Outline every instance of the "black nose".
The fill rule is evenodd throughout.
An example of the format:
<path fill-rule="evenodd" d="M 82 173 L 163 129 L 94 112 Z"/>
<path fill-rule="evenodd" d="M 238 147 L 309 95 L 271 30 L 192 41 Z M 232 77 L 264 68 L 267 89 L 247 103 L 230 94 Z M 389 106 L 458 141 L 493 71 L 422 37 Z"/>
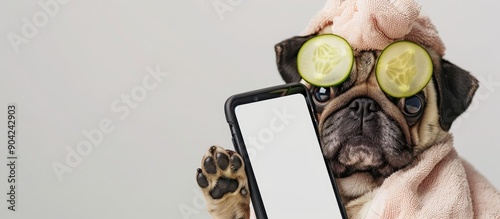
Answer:
<path fill-rule="evenodd" d="M 357 99 L 356 99 L 350 103 L 349 108 L 351 111 L 351 115 L 352 115 L 358 118 L 368 119 L 372 118 L 375 114 L 376 111 L 377 113 L 380 109 L 380 106 L 373 100 L 369 98 L 359 98 Z"/>

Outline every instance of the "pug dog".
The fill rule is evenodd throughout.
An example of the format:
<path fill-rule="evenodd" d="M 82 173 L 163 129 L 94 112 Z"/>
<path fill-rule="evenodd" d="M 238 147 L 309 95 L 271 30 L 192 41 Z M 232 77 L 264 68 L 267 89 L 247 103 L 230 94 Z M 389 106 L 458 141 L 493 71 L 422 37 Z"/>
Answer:
<path fill-rule="evenodd" d="M 376 81 L 375 66 L 382 50 L 354 50 L 354 65 L 348 78 L 340 84 L 332 87 L 317 87 L 304 81 L 297 70 L 297 54 L 302 45 L 308 40 L 320 34 L 331 33 L 331 24 L 310 35 L 293 37 L 278 43 L 275 47 L 277 67 L 284 81 L 288 83 L 302 81 L 312 94 L 319 125 L 319 131 L 324 157 L 329 160 L 329 167 L 335 175 L 340 194 L 349 218 L 364 218 L 367 214 L 366 210 L 380 186 L 388 176 L 416 162 L 416 157 L 432 146 L 441 142 L 450 135 L 448 132 L 454 120 L 467 109 L 479 85 L 477 80 L 468 72 L 443 58 L 441 54 L 433 48 L 422 44 L 431 57 L 433 65 L 433 76 L 429 83 L 419 92 L 412 96 L 404 98 L 394 98 L 384 92 Z M 242 157 L 235 152 L 218 146 L 211 146 L 202 159 L 201 166 L 197 171 L 196 179 L 206 199 L 208 210 L 214 218 L 250 218 L 250 195 Z"/>

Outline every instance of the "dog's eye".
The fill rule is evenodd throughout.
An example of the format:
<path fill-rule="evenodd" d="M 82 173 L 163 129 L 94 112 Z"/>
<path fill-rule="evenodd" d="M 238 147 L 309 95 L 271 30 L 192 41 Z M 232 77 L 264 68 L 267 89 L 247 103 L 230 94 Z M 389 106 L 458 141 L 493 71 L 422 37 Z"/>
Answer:
<path fill-rule="evenodd" d="M 314 93 L 313 95 L 315 99 L 319 102 L 325 102 L 329 100 L 330 98 L 330 88 L 321 87 L 317 87 L 314 89 Z"/>
<path fill-rule="evenodd" d="M 422 109 L 422 103 L 421 99 L 417 96 L 411 96 L 413 97 L 405 98 L 404 111 L 406 114 L 411 115 L 415 115 L 419 113 Z"/>
<path fill-rule="evenodd" d="M 409 125 L 411 126 L 415 124 L 420 118 L 423 113 L 423 111 L 425 107 L 425 101 L 424 97 L 422 93 L 421 93 L 416 94 L 416 95 L 402 99 L 400 106 L 400 108 L 405 116 Z"/>

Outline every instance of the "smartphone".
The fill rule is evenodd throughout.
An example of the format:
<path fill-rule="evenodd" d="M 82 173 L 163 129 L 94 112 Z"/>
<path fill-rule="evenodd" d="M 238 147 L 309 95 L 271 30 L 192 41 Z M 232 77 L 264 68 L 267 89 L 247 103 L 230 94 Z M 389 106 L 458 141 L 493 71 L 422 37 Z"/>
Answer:
<path fill-rule="evenodd" d="M 258 90 L 231 96 L 225 103 L 225 115 L 231 130 L 235 149 L 244 159 L 253 208 L 258 219 L 275 218 L 347 218 L 336 185 L 333 175 L 327 165 L 327 161 L 323 156 L 318 134 L 317 123 L 311 102 L 311 97 L 306 87 L 299 83 L 292 83 Z"/>

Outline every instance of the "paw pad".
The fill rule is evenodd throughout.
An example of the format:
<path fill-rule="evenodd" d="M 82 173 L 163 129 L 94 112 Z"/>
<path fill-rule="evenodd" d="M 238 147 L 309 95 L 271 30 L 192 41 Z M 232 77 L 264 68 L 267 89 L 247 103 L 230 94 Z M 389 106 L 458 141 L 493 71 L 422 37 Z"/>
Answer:
<path fill-rule="evenodd" d="M 207 157 L 204 162 L 204 165 L 203 166 L 206 172 L 211 174 L 215 174 L 217 170 L 217 168 L 215 164 L 214 159 L 211 157 Z"/>
<path fill-rule="evenodd" d="M 211 197 L 215 199 L 219 199 L 223 197 L 226 193 L 232 193 L 236 191 L 239 185 L 238 181 L 234 179 L 224 178 L 226 177 L 222 177 L 218 179 L 217 182 L 215 186 L 210 192 Z"/>
<path fill-rule="evenodd" d="M 197 170 L 197 181 L 198 185 L 202 188 L 206 188 L 209 184 L 207 179 L 205 175 L 203 175 L 202 171 L 199 167 Z"/>
<path fill-rule="evenodd" d="M 229 164 L 229 159 L 227 155 L 223 153 L 219 152 L 218 152 L 216 156 L 217 162 L 217 164 L 221 170 L 223 170 L 227 169 L 227 168 Z"/>
<path fill-rule="evenodd" d="M 202 160 L 202 168 L 197 169 L 196 179 L 199 186 L 210 195 L 211 199 L 220 199 L 227 194 L 240 194 L 244 196 L 248 195 L 248 190 L 246 188 L 246 175 L 243 166 L 243 162 L 239 154 L 233 151 L 224 149 L 217 146 L 211 146 L 205 155 Z"/>

